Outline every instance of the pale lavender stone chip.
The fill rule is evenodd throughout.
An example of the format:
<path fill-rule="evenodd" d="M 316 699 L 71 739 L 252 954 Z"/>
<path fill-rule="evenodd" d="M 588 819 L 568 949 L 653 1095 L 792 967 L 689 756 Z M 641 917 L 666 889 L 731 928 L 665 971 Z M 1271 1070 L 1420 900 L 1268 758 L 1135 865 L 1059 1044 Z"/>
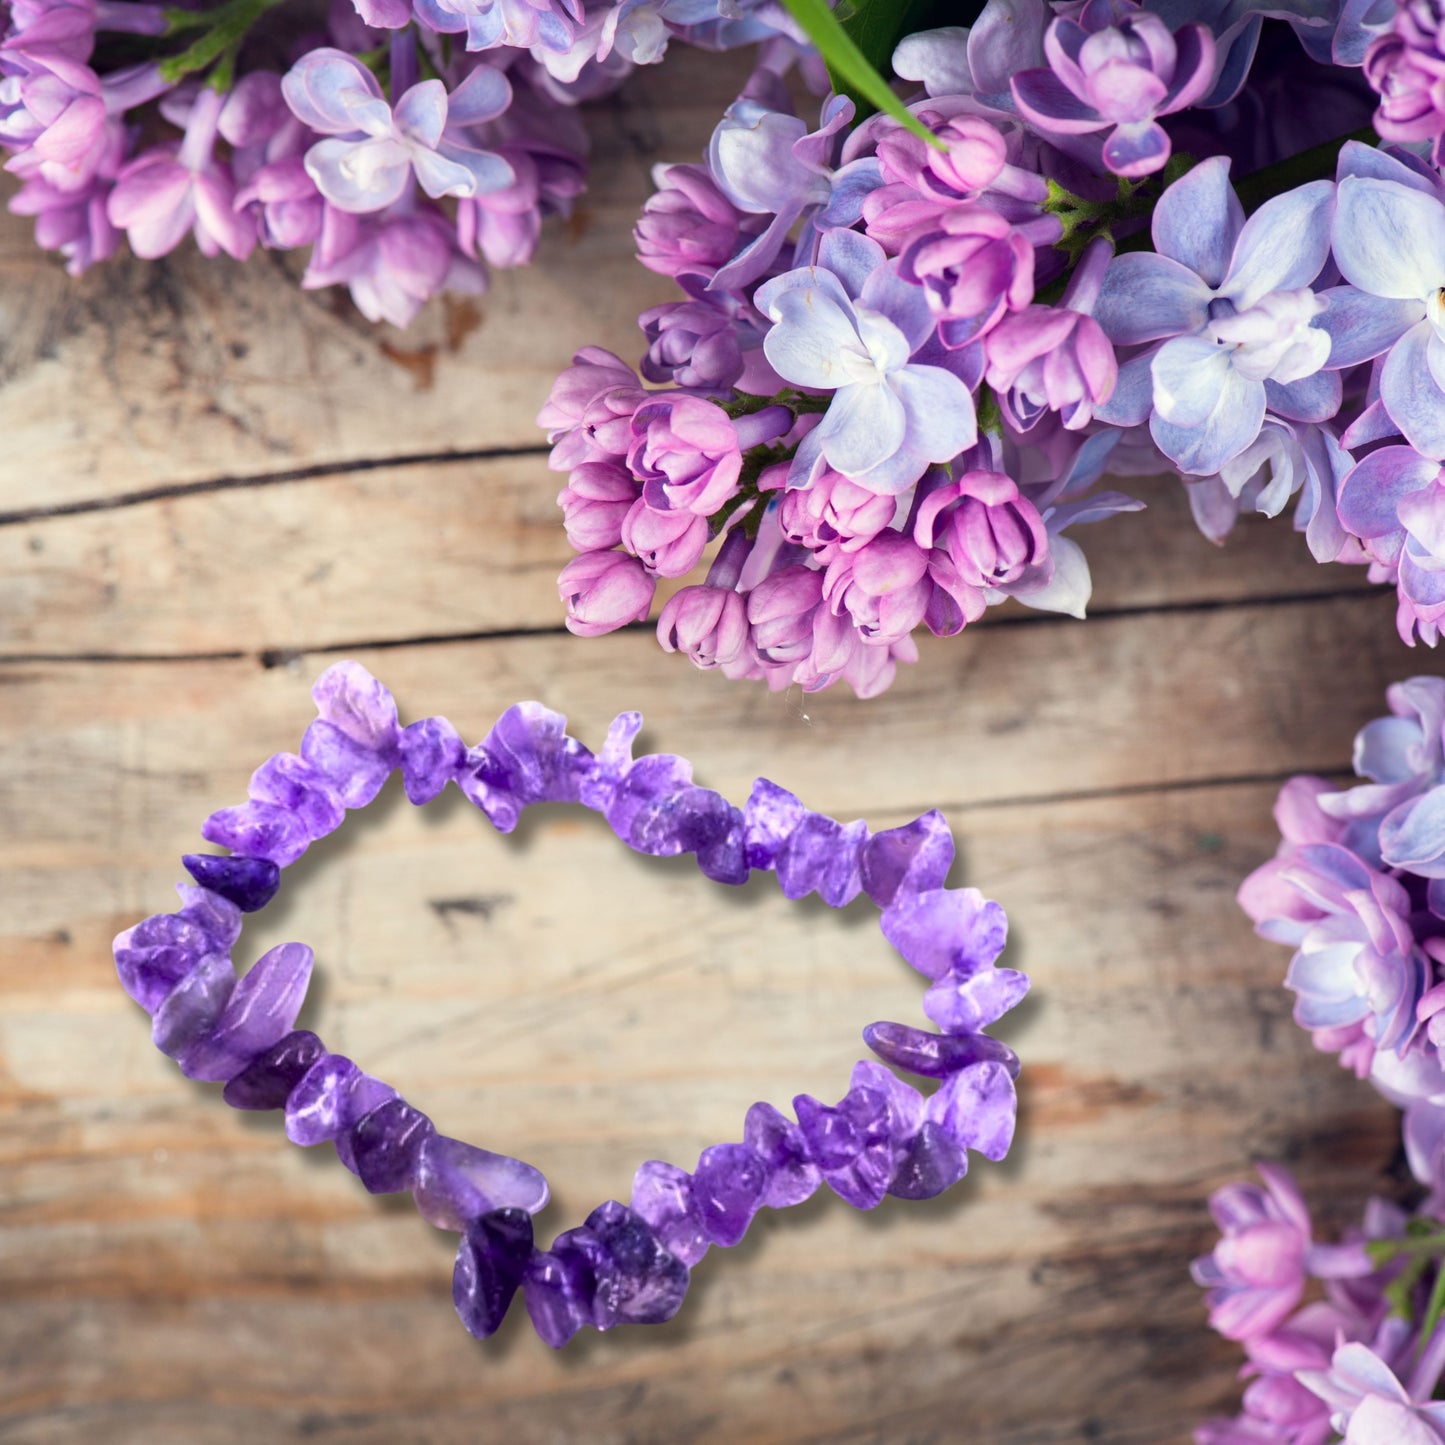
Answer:
<path fill-rule="evenodd" d="M 152 1035 L 155 1046 L 171 1057 L 179 1058 L 206 1037 L 216 1026 L 236 985 L 236 977 L 230 958 L 222 954 L 211 954 L 201 959 L 182 981 L 173 988 L 155 1012 Z"/>
<path fill-rule="evenodd" d="M 549 1198 L 548 1183 L 540 1171 L 522 1161 L 482 1149 L 438 1133 L 427 1138 L 422 1147 L 413 1191 L 419 1213 L 437 1228 L 456 1231 L 464 1229 L 469 1220 L 499 1208 L 520 1208 L 531 1214 L 543 1209 Z"/>
<path fill-rule="evenodd" d="M 1005 1157 L 1012 1139 L 1016 1120 L 1016 1097 L 1012 1079 L 1003 1065 L 984 1063 L 963 1070 L 946 1080 L 928 1102 L 927 1113 L 959 1146 L 976 1150 L 995 1162 Z"/>
<path fill-rule="evenodd" d="M 703 1151 L 693 1177 L 695 1194 L 711 1241 L 726 1248 L 742 1240 L 753 1217 L 762 1205 L 768 1182 L 769 1171 L 767 1163 L 759 1153 L 745 1143 L 715 1145 Z"/>
<path fill-rule="evenodd" d="M 751 869 L 771 869 L 784 841 L 807 815 L 807 811 L 796 796 L 766 779 L 756 779 L 744 811 L 746 860 Z"/>
<path fill-rule="evenodd" d="M 662 1244 L 672 1255 L 689 1267 L 697 1263 L 709 1249 L 709 1239 L 700 1208 L 694 1197 L 691 1177 L 683 1170 L 669 1163 L 653 1160 L 640 1165 L 634 1177 L 631 1201 L 631 1208 L 653 1228 Z"/>
<path fill-rule="evenodd" d="M 434 799 L 457 774 L 466 756 L 466 745 L 451 723 L 442 717 L 430 717 L 409 725 L 400 735 L 400 751 L 405 791 L 412 804 L 420 806 Z"/>
<path fill-rule="evenodd" d="M 859 855 L 867 835 L 866 826 L 861 822 L 844 825 L 818 814 L 807 814 L 779 846 L 775 866 L 781 889 L 786 897 L 797 900 L 815 889 L 829 906 L 842 907 L 858 895 L 862 888 Z"/>
<path fill-rule="evenodd" d="M 815 1192 L 820 1182 L 820 1173 L 808 1157 L 806 1142 L 799 1126 L 770 1104 L 760 1101 L 749 1108 L 744 1125 L 744 1142 L 759 1154 L 767 1164 L 769 1176 L 762 1202 L 765 1207 L 781 1209 L 803 1202 Z"/>
<path fill-rule="evenodd" d="M 882 908 L 889 907 L 901 889 L 913 893 L 942 888 L 955 856 L 955 847 L 951 832 L 943 816 L 934 810 L 903 826 L 883 831 L 870 837 L 864 845 L 860 859 L 861 882 L 869 897 Z"/>
<path fill-rule="evenodd" d="M 301 856 L 312 840 L 302 819 L 284 808 L 268 802 L 249 801 L 239 806 L 219 810 L 206 819 L 201 828 L 202 836 L 211 842 L 231 849 L 233 853 L 246 857 L 266 859 L 281 867 L 287 866 Z"/>
<path fill-rule="evenodd" d="M 320 717 L 368 751 L 388 753 L 395 747 L 399 733 L 397 709 L 392 693 L 360 664 L 350 660 L 335 663 L 323 672 L 311 689 Z"/>
<path fill-rule="evenodd" d="M 345 808 L 335 789 L 323 774 L 297 754 L 281 753 L 270 758 L 255 771 L 248 786 L 248 794 L 251 800 L 273 804 L 294 815 L 312 840 L 324 837 L 339 827 L 345 816 Z"/>
<path fill-rule="evenodd" d="M 387 780 L 392 764 L 386 757 L 368 749 L 323 718 L 310 724 L 303 736 L 300 754 L 325 780 L 348 809 L 359 809 L 370 803 Z"/>
<path fill-rule="evenodd" d="M 116 936 L 113 946 L 118 975 L 128 994 L 152 1014 L 165 998 L 208 954 L 228 954 L 240 932 L 241 912 L 234 902 L 206 888 L 182 884 L 177 887 L 184 906 L 176 913 L 153 915 Z"/>
<path fill-rule="evenodd" d="M 178 1057 L 182 1070 L 190 1078 L 226 1082 L 290 1032 L 305 998 L 313 963 L 312 949 L 301 943 L 284 943 L 266 952 L 237 984 L 215 1026 Z"/>

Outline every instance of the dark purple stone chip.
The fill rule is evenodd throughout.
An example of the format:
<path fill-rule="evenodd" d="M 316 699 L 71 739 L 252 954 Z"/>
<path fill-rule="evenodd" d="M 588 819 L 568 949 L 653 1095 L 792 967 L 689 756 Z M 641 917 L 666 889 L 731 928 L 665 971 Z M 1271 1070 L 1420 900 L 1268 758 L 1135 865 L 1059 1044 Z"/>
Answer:
<path fill-rule="evenodd" d="M 327 1051 L 319 1037 L 310 1031 L 298 1030 L 289 1034 L 259 1056 L 226 1084 L 223 1094 L 225 1102 L 235 1108 L 249 1110 L 270 1110 L 284 1107 L 294 1087 Z"/>
<path fill-rule="evenodd" d="M 468 1223 L 458 1249 L 453 1279 L 453 1301 L 464 1326 L 476 1338 L 488 1338 L 500 1327 L 515 1292 L 522 1281 L 534 1248 L 531 1216 L 522 1209 L 506 1208 L 489 1212 Z"/>
<path fill-rule="evenodd" d="M 182 864 L 198 884 L 235 904 L 243 912 L 255 912 L 265 907 L 275 895 L 280 885 L 281 870 L 277 864 L 266 858 L 230 857 L 188 854 L 181 857 Z"/>
<path fill-rule="evenodd" d="M 400 1098 L 395 1096 L 365 1114 L 350 1131 L 350 1149 L 356 1173 L 370 1193 L 396 1193 L 411 1189 L 416 1181 L 419 1157 L 426 1139 L 436 1131 L 426 1116 Z"/>

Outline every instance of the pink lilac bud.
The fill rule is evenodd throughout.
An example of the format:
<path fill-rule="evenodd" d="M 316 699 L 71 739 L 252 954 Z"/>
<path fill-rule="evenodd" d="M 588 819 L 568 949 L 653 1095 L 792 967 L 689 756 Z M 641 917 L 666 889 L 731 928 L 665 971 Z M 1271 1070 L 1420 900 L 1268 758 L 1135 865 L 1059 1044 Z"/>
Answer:
<path fill-rule="evenodd" d="M 693 273 L 709 277 L 732 258 L 739 247 L 740 213 L 715 185 L 704 165 L 672 165 L 655 167 L 653 177 L 657 189 L 647 201 L 634 233 L 639 259 L 648 269 L 670 277 Z"/>
<path fill-rule="evenodd" d="M 612 353 L 598 347 L 584 347 L 573 356 L 573 365 L 556 378 L 547 401 L 537 415 L 537 424 L 546 430 L 553 448 L 548 465 L 554 470 L 570 472 L 585 462 L 623 458 L 632 444 L 631 417 L 648 396 L 633 370 Z"/>
<path fill-rule="evenodd" d="M 741 594 L 731 589 L 703 585 L 682 588 L 664 606 L 658 620 L 657 635 L 663 650 L 684 652 L 698 668 L 709 669 L 737 662 L 749 640 L 747 602 Z"/>
<path fill-rule="evenodd" d="M 919 506 L 913 534 L 921 547 L 936 547 L 946 555 L 960 580 L 972 587 L 1003 587 L 1020 579 L 1029 568 L 1039 566 L 1050 554 L 1047 530 L 1038 509 L 1022 495 L 1013 480 L 1000 473 L 974 471 L 929 493 Z"/>
<path fill-rule="evenodd" d="M 1375 129 L 1384 139 L 1399 142 L 1433 141 L 1432 160 L 1438 166 L 1445 158 L 1445 25 L 1436 6 L 1428 4 L 1402 5 L 1395 18 L 1394 29 L 1371 43 L 1364 60 L 1364 76 L 1382 100 L 1374 118 Z"/>
<path fill-rule="evenodd" d="M 564 513 L 564 526 L 569 543 L 579 552 L 600 551 L 615 547 L 621 540 L 623 522 L 640 493 L 640 486 L 625 468 L 613 462 L 583 463 L 573 471 L 557 500 Z"/>
<path fill-rule="evenodd" d="M 327 207 L 299 155 L 261 166 L 236 193 L 235 204 L 237 211 L 250 210 L 264 246 L 280 249 L 290 249 L 312 243 L 320 239 Z"/>
<path fill-rule="evenodd" d="M 566 627 L 576 635 L 586 637 L 598 636 L 645 618 L 650 608 L 656 584 L 638 559 L 616 551 L 584 553 L 572 559 L 558 577 L 558 591 L 567 608 Z"/>
<path fill-rule="evenodd" d="M 844 475 L 825 467 L 807 488 L 785 491 L 779 502 L 778 519 L 786 540 L 819 553 L 820 561 L 829 562 L 835 551 L 854 551 L 891 524 L 897 511 L 897 498 L 865 489 Z"/>
<path fill-rule="evenodd" d="M 1241 1183 L 1229 1185 L 1212 1195 L 1209 1208 L 1223 1236 L 1211 1254 L 1197 1258 L 1191 1267 L 1195 1282 L 1209 1290 L 1210 1325 L 1228 1339 L 1245 1340 L 1267 1334 L 1281 1324 L 1300 1301 L 1306 1278 L 1306 1258 L 1312 1238 L 1308 1211 L 1291 1175 L 1281 1166 L 1263 1162 L 1256 1167 L 1266 1187 Z"/>
<path fill-rule="evenodd" d="M 1001 320 L 1006 311 L 1021 311 L 1034 297 L 1034 247 L 997 213 L 982 206 L 959 205 L 941 217 L 935 229 L 928 230 L 910 242 L 901 253 L 899 274 L 906 280 L 923 287 L 931 310 L 940 318 L 939 335 L 946 347 L 958 348 L 983 335 Z"/>
<path fill-rule="evenodd" d="M 703 301 L 668 302 L 641 313 L 637 321 L 649 342 L 649 350 L 641 366 L 642 375 L 651 382 L 674 382 L 677 386 L 723 391 L 735 385 L 743 374 L 743 363 L 738 322 L 724 309 Z"/>
<path fill-rule="evenodd" d="M 988 359 L 987 383 L 1005 402 L 1010 423 L 1020 430 L 1028 430 L 1046 412 L 1059 412 L 1065 429 L 1078 430 L 1090 424 L 1096 407 L 1109 399 L 1117 383 L 1118 367 L 1114 349 L 1096 320 L 1072 309 L 1033 305 L 1005 318 L 985 339 Z"/>
<path fill-rule="evenodd" d="M 927 577 L 928 555 L 907 535 L 886 529 L 856 552 L 840 554 L 827 566 L 822 595 L 836 615 L 848 614 L 866 642 L 889 643 L 908 635 L 922 620 L 932 591 Z"/>
<path fill-rule="evenodd" d="M 764 662 L 771 663 L 796 663 L 807 658 L 812 649 L 813 639 L 812 617 L 822 601 L 823 572 L 800 564 L 792 564 L 770 574 L 755 585 L 748 596 L 747 612 L 753 645 Z"/>
<path fill-rule="evenodd" d="M 649 574 L 667 577 L 684 576 L 696 566 L 709 542 L 708 517 L 687 510 L 660 511 L 650 506 L 644 498 L 639 498 L 629 510 L 621 525 L 621 541 L 626 550 L 640 559 Z"/>
<path fill-rule="evenodd" d="M 631 418 L 631 444 L 626 457 L 633 473 L 643 484 L 643 497 L 656 511 L 685 510 L 708 517 L 737 492 L 742 459 L 737 429 L 728 414 L 711 402 L 679 393 L 650 396 Z"/>
<path fill-rule="evenodd" d="M 913 187 L 899 183 L 881 186 L 867 194 L 863 201 L 862 210 L 866 233 L 881 245 L 888 255 L 897 255 L 906 243 L 918 233 L 935 228 L 954 203 L 920 196 Z"/>
<path fill-rule="evenodd" d="M 950 202 L 972 199 L 991 186 L 1006 168 L 1006 141 L 996 128 L 978 116 L 963 114 L 948 118 L 926 106 L 916 112 L 918 119 L 942 141 L 946 149 L 942 151 L 900 126 L 887 131 L 878 142 L 877 152 L 884 184 L 904 184 L 929 199 Z"/>

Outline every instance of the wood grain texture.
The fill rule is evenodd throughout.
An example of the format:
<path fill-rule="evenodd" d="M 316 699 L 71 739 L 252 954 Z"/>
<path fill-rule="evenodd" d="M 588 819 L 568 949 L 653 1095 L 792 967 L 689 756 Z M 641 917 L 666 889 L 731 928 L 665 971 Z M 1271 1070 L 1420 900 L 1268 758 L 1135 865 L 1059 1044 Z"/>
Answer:
<path fill-rule="evenodd" d="M 1238 1353 L 1210 1336 L 1187 1262 L 1211 1241 L 1206 1194 L 1262 1156 L 1289 1160 L 1333 1230 L 1374 1190 L 1395 1191 L 1396 1114 L 1318 1053 L 1290 1020 L 1283 951 L 1255 939 L 1232 901 L 1240 878 L 1274 849 L 1273 794 L 1293 770 L 1346 771 L 1351 739 L 1391 680 L 1441 665 L 1394 638 L 1391 602 L 1352 569 L 1316 568 L 1285 523 L 1248 526 L 1221 552 L 1193 534 L 1179 487 L 1145 484 L 1150 511 L 1090 530 L 1097 614 L 1087 622 L 1006 612 L 924 653 L 873 703 L 732 685 L 660 653 L 645 628 L 586 643 L 558 631 L 553 576 L 566 554 L 543 461 L 530 420 L 551 376 L 584 340 L 635 354 L 635 311 L 667 289 L 628 260 L 627 232 L 652 159 L 694 156 L 737 81 L 736 61 L 692 55 L 646 76 L 592 119 L 600 153 L 585 226 L 552 236 L 536 269 L 501 278 L 476 315 L 438 305 L 409 337 L 375 331 L 254 262 L 118 265 L 73 286 L 6 220 L 0 239 L 0 944 L 0 1443 L 166 1445 L 776 1442 L 1161 1445 L 1236 1401 Z M 144 1018 L 116 986 L 108 945 L 115 931 L 163 907 L 206 813 L 241 798 L 251 769 L 301 736 L 315 673 L 348 652 L 392 685 L 409 717 L 442 711 L 475 740 L 511 700 L 540 697 L 595 744 L 617 710 L 642 709 L 647 747 L 686 753 L 703 782 L 739 799 L 763 772 L 823 810 L 883 827 L 939 805 L 960 842 L 956 877 L 1002 900 L 1014 921 L 1008 962 L 1032 973 L 1036 991 L 1003 1031 L 1027 1059 L 1016 1152 L 939 1200 L 857 1214 L 829 1196 L 756 1224 L 741 1247 L 709 1256 L 677 1321 L 545 1350 L 517 1308 L 494 1342 L 471 1342 L 450 1309 L 451 1243 L 400 1201 L 369 1198 L 330 1154 L 288 1146 L 275 1118 L 236 1115 L 152 1050 Z M 247 928 L 241 959 L 293 936 L 316 947 L 320 973 L 304 1021 L 400 1087 L 448 1131 L 534 1160 L 555 1185 L 543 1231 L 570 1226 L 653 1156 L 690 1166 L 703 1145 L 737 1137 L 750 1101 L 838 1096 L 871 1019 L 919 1020 L 920 983 L 882 943 L 868 909 L 785 903 L 767 879 L 726 891 L 682 861 L 636 858 L 584 813 L 549 807 L 502 840 L 458 797 L 413 811 L 396 788 L 290 871 L 284 896 Z"/>

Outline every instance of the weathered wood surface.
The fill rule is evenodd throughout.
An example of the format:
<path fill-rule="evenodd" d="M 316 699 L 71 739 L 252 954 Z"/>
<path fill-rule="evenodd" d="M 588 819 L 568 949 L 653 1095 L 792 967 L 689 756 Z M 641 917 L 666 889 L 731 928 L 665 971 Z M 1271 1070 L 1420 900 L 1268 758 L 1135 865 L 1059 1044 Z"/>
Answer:
<path fill-rule="evenodd" d="M 269 272 L 186 259 L 66 282 L 10 222 L 0 232 L 0 300 L 8 381 L 0 399 L 0 1434 L 10 1442 L 641 1442 L 1169 1442 L 1237 1398 L 1236 1353 L 1209 1336 L 1187 1261 L 1211 1240 L 1204 1198 L 1257 1157 L 1286 1157 L 1336 1224 L 1391 1180 L 1396 1117 L 1290 1023 L 1282 952 L 1255 939 L 1231 900 L 1240 877 L 1273 849 L 1273 792 L 1293 770 L 1339 771 L 1387 681 L 1441 665 L 1394 638 L 1391 602 L 1344 569 L 1316 569 L 1287 525 L 1249 526 L 1222 552 L 1195 537 L 1176 489 L 1150 487 L 1151 513 L 1102 525 L 1086 540 L 1099 582 L 1091 621 L 1012 616 L 935 644 L 882 700 L 774 695 L 700 674 L 659 652 L 644 628 L 586 643 L 558 631 L 552 580 L 566 554 L 541 456 L 404 459 L 536 447 L 530 420 L 551 375 L 583 340 L 635 353 L 631 317 L 660 287 L 627 259 L 626 233 L 651 160 L 694 155 L 730 91 L 728 63 L 693 56 L 647 77 L 595 120 L 601 160 L 588 223 L 465 315 L 436 307 L 417 338 L 381 334 Z M 646 712 L 648 745 L 689 754 L 701 780 L 737 798 L 763 772 L 823 809 L 883 826 L 940 805 L 960 840 L 959 877 L 1003 901 L 1036 992 L 1004 1032 L 1027 1059 L 1017 1149 L 941 1200 L 857 1214 L 829 1197 L 756 1224 L 743 1246 L 708 1257 L 676 1322 L 545 1350 L 516 1309 L 496 1342 L 476 1345 L 449 1307 L 450 1239 L 362 1188 L 327 1154 L 288 1146 L 275 1119 L 235 1115 L 151 1049 L 144 1018 L 115 985 L 108 944 L 116 930 L 163 906 L 206 812 L 240 798 L 252 767 L 300 737 L 315 672 L 345 651 L 390 682 L 410 716 L 442 711 L 475 739 L 510 700 L 539 696 L 594 742 L 622 707 Z M 860 911 L 786 904 L 765 879 L 737 893 L 706 883 L 687 863 L 634 858 L 588 816 L 552 809 L 502 841 L 457 797 L 417 813 L 395 790 L 291 871 L 285 896 L 247 930 L 244 958 L 288 936 L 314 944 L 323 976 L 305 1018 L 458 1134 L 533 1159 L 554 1181 L 553 1229 L 627 1190 L 635 1164 L 735 1137 L 751 1100 L 838 1095 L 872 1018 L 918 1019 L 919 986 Z"/>

